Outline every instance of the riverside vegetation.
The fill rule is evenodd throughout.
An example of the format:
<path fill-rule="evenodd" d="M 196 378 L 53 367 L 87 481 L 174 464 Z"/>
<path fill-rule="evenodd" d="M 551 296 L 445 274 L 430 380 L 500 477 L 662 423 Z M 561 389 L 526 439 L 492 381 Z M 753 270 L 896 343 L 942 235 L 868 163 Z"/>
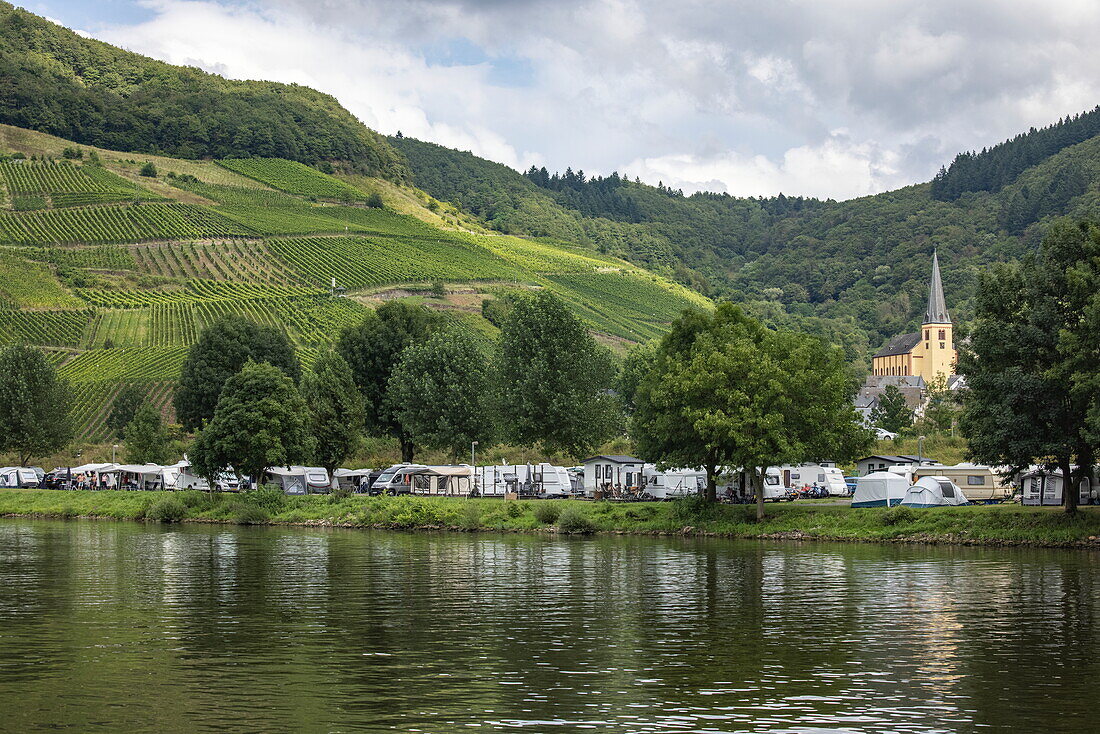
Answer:
<path fill-rule="evenodd" d="M 774 506 L 764 521 L 757 521 L 752 506 L 715 505 L 692 498 L 662 503 L 621 503 L 566 500 L 522 501 L 413 497 L 371 497 L 342 494 L 287 497 L 272 487 L 239 494 L 117 491 L 79 492 L 18 489 L 0 490 L 0 515 L 63 518 L 94 518 L 159 522 L 205 522 L 415 530 L 526 532 L 656 534 L 786 539 L 1100 548 L 1100 511 L 1085 509 L 1070 517 L 1055 509 L 1012 506 L 979 506 L 918 511 L 907 508 L 861 509 L 810 502 Z"/>

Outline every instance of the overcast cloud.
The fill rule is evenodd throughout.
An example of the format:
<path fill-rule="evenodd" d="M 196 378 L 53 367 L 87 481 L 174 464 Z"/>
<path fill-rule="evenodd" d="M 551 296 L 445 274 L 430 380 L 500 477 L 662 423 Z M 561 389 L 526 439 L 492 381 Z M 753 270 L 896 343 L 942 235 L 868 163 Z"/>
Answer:
<path fill-rule="evenodd" d="M 746 2 L 739 0 L 255 0 L 251 2 L 138 1 L 133 15 L 118 9 L 129 0 L 112 0 L 112 15 L 98 20 L 80 0 L 40 0 L 29 8 L 82 28 L 93 36 L 172 63 L 190 64 L 231 77 L 269 79 L 310 85 L 334 95 L 366 124 L 385 133 L 397 132 L 467 150 L 520 169 L 533 164 L 605 174 L 613 170 L 690 191 L 705 189 L 745 195 L 797 194 L 847 199 L 925 180 L 960 150 L 982 146 L 1100 104 L 1100 4 L 1092 0 L 777 0 Z"/>

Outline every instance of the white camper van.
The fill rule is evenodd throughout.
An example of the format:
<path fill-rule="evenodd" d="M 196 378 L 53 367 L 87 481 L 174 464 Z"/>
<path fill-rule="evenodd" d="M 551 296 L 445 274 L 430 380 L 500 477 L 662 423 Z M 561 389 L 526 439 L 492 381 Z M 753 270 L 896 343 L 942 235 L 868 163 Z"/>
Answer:
<path fill-rule="evenodd" d="M 426 465 L 402 463 L 402 464 L 393 465 L 383 471 L 370 487 L 370 494 L 411 494 L 413 476 L 421 470 L 426 469 Z"/>
<path fill-rule="evenodd" d="M 204 491 L 210 491 L 211 487 L 205 478 L 199 476 L 193 472 L 193 467 L 188 462 L 180 462 L 175 487 L 182 490 L 193 489 Z M 215 480 L 215 491 L 232 492 L 239 491 L 244 483 L 233 471 L 227 471 L 219 474 Z"/>

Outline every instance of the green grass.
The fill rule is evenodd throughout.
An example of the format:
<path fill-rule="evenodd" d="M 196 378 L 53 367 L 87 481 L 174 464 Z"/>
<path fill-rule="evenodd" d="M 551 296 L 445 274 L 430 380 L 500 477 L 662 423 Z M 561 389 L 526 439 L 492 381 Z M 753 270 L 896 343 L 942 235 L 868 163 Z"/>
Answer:
<path fill-rule="evenodd" d="M 3 276 L 0 280 L 0 302 L 6 301 L 11 306 L 34 309 L 80 309 L 86 305 L 65 289 L 45 264 L 31 261 L 5 254 L 0 254 L 0 272 Z"/>
<path fill-rule="evenodd" d="M 1075 517 L 1067 517 L 1059 508 L 1026 508 L 1015 506 L 945 508 L 905 511 L 802 504 L 769 506 L 766 521 L 757 524 L 752 506 L 702 506 L 692 500 L 666 503 L 626 503 L 567 501 L 554 503 L 563 510 L 554 523 L 567 516 L 572 524 L 606 533 L 710 535 L 747 538 L 786 538 L 888 542 L 919 542 L 977 544 L 1021 544 L 1045 546 L 1098 546 L 1095 536 L 1100 536 L 1100 508 L 1083 508 Z M 266 492 L 257 497 L 179 492 L 65 492 L 42 490 L 0 490 L 0 515 L 93 516 L 140 520 L 154 503 L 174 495 L 187 508 L 183 519 L 232 522 L 248 504 L 266 511 L 272 524 L 307 524 L 404 529 L 433 528 L 463 530 L 543 531 L 557 526 L 540 520 L 542 501 L 515 502 L 487 499 L 352 496 L 342 499 L 322 496 L 286 497 Z"/>

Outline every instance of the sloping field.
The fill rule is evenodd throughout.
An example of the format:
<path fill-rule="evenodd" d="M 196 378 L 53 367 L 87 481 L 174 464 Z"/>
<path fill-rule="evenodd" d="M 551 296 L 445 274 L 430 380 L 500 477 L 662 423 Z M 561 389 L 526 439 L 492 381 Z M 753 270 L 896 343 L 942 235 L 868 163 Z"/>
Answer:
<path fill-rule="evenodd" d="M 98 243 L 131 243 L 169 239 L 255 236 L 255 232 L 239 223 L 221 216 L 212 210 L 190 205 L 173 203 L 146 203 L 121 206 L 84 207 L 17 213 L 0 212 L 0 244 L 23 244 L 28 245 Z"/>
<path fill-rule="evenodd" d="M 232 171 L 284 192 L 300 196 L 343 201 L 354 201 L 366 199 L 366 195 L 356 188 L 301 163 L 280 159 L 256 158 L 230 159 L 218 161 L 220 165 Z"/>

